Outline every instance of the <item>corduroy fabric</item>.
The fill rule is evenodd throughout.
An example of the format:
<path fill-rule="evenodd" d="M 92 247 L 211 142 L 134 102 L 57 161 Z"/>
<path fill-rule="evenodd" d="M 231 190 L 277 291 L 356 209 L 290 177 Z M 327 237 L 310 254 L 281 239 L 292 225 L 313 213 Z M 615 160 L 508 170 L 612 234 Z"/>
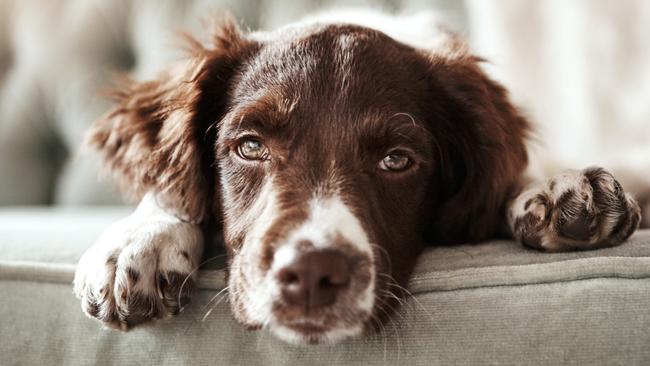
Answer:
<path fill-rule="evenodd" d="M 414 297 L 407 300 L 381 334 L 336 345 L 298 347 L 282 343 L 266 332 L 244 330 L 232 319 L 227 303 L 227 292 L 220 293 L 224 286 L 224 273 L 220 268 L 201 271 L 200 289 L 191 306 L 178 317 L 124 333 L 100 329 L 100 325 L 82 314 L 71 285 L 76 260 L 110 222 L 129 211 L 121 209 L 53 210 L 0 211 L 0 361 L 1 365 L 62 364 L 70 365 L 115 364 L 159 365 L 301 365 L 373 365 L 524 364 L 541 365 L 564 364 L 611 364 L 642 365 L 650 362 L 650 231 L 639 232 L 627 243 L 617 248 L 578 253 L 546 254 L 527 250 L 513 242 L 501 241 L 454 247 L 431 248 L 423 254 L 409 287 Z"/>

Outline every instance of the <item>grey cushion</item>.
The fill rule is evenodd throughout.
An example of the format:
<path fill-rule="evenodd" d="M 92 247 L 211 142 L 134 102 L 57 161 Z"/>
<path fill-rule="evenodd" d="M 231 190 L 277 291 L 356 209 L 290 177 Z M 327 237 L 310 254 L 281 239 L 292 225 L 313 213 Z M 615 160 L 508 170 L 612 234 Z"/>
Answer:
<path fill-rule="evenodd" d="M 227 304 L 227 292 L 219 294 L 224 285 L 224 272 L 218 269 L 201 271 L 200 290 L 189 309 L 176 318 L 124 333 L 100 329 L 98 323 L 83 316 L 71 285 L 76 260 L 108 224 L 127 213 L 123 208 L 74 210 L 54 209 L 0 210 L 0 340 L 0 364 L 205 364 L 218 365 L 279 364 L 348 365 L 357 363 L 370 364 L 440 365 L 455 364 L 612 364 L 641 365 L 650 363 L 650 244 L 650 231 L 638 232 L 628 243 L 616 248 L 576 253 L 546 254 L 528 250 L 508 241 L 496 241 L 477 245 L 431 248 L 422 256 L 409 287 L 415 297 L 408 299 L 382 334 L 333 346 L 296 347 L 279 342 L 266 332 L 246 332 L 232 319 Z"/>

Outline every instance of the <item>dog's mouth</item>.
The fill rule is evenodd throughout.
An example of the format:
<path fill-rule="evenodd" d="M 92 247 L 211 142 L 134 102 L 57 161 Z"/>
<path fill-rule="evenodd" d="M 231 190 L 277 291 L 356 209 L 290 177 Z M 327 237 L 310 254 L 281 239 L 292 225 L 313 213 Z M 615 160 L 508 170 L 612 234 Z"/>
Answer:
<path fill-rule="evenodd" d="M 322 320 L 310 319 L 301 319 L 287 322 L 275 322 L 270 324 L 268 328 L 270 332 L 282 340 L 289 343 L 300 345 L 309 344 L 336 343 L 346 339 L 360 336 L 363 332 L 365 322 L 360 319 L 354 324 L 325 325 Z"/>
<path fill-rule="evenodd" d="M 328 335 L 332 330 L 331 328 L 326 326 L 320 322 L 312 320 L 301 320 L 287 323 L 283 326 L 280 326 L 275 328 L 271 328 L 271 331 L 284 340 L 292 343 L 305 344 L 315 344 L 322 343 L 329 338 Z"/>
<path fill-rule="evenodd" d="M 306 336 L 323 334 L 329 330 L 329 328 L 323 325 L 316 322 L 308 321 L 296 321 L 298 322 L 293 322 L 286 324 L 287 328 L 293 330 Z"/>

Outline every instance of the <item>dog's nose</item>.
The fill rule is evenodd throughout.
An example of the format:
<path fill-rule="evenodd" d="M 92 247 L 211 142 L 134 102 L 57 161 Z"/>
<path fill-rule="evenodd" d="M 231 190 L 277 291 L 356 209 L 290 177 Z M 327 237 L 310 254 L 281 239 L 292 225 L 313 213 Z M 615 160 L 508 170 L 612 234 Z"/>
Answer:
<path fill-rule="evenodd" d="M 318 250 L 299 255 L 295 260 L 278 270 L 276 276 L 279 283 L 284 300 L 288 303 L 305 309 L 309 309 L 327 306 L 333 304 L 339 292 L 350 284 L 350 262 L 348 257 L 339 251 L 331 250 Z"/>

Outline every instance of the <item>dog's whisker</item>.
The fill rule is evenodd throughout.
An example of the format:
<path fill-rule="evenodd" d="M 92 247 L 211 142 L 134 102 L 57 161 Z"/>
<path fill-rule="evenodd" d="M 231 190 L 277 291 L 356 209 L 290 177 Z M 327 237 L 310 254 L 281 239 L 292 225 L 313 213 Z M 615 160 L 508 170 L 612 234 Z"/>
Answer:
<path fill-rule="evenodd" d="M 229 289 L 229 286 L 226 286 L 210 299 L 202 308 L 203 309 L 207 308 L 218 296 L 223 294 L 223 296 L 217 301 L 215 305 L 210 308 L 203 317 L 201 321 L 204 322 L 205 320 L 212 312 L 218 305 L 228 294 L 226 291 Z"/>
<path fill-rule="evenodd" d="M 389 319 L 390 317 L 390 312 L 385 309 L 381 304 L 377 304 L 380 305 L 376 308 L 380 311 L 386 316 L 386 319 Z M 391 310 L 393 309 L 388 309 Z"/>
<path fill-rule="evenodd" d="M 208 310 L 205 314 L 202 319 L 202 322 L 204 322 L 208 316 L 212 313 L 214 309 L 216 309 L 219 304 L 225 299 L 228 298 L 228 293 L 223 293 L 223 294 L 216 303 L 212 306 Z M 217 296 L 223 292 L 223 290 L 218 294 L 214 296 L 213 299 Z"/>
<path fill-rule="evenodd" d="M 390 317 L 390 313 L 383 308 L 383 306 L 379 306 L 378 309 L 380 310 L 386 315 L 387 321 L 392 326 L 395 336 L 398 353 L 397 351 L 397 359 L 399 362 L 401 351 L 401 340 L 400 336 L 399 331 L 395 323 L 395 319 Z"/>
<path fill-rule="evenodd" d="M 382 309 L 386 315 L 387 318 L 389 318 L 390 314 L 394 314 L 399 317 L 402 321 L 406 320 L 404 316 L 406 314 L 402 314 L 402 310 L 406 313 L 408 313 L 409 309 L 405 307 L 400 307 L 400 309 L 398 309 L 394 307 L 384 299 L 378 296 L 377 301 L 381 303 Z M 389 310 L 387 310 L 383 308 L 384 306 L 388 309 Z"/>
<path fill-rule="evenodd" d="M 392 262 L 389 254 L 386 249 L 381 246 L 374 243 L 370 243 L 370 246 L 377 249 L 378 253 L 382 254 L 386 261 L 387 265 L 387 272 L 390 273 L 392 272 Z"/>
<path fill-rule="evenodd" d="M 217 297 L 226 291 L 230 288 L 230 286 L 226 286 L 222 289 L 210 299 L 207 303 L 203 305 L 202 309 L 204 309 L 208 307 Z"/>
<path fill-rule="evenodd" d="M 439 327 L 435 318 L 417 298 L 406 288 L 398 284 L 392 276 L 388 274 L 384 273 L 379 273 L 378 275 L 389 280 L 385 283 L 389 286 L 391 286 L 397 289 L 407 298 L 413 300 L 412 304 L 419 307 L 422 312 L 426 315 L 433 325 L 437 328 Z M 398 300 L 402 306 L 406 310 L 404 311 L 409 311 L 408 307 L 403 302 Z M 389 290 L 387 291 L 397 298 L 400 298 L 396 294 Z"/>
<path fill-rule="evenodd" d="M 397 362 L 398 364 L 401 357 L 402 340 L 398 329 L 394 322 L 391 320 L 389 322 L 393 328 L 395 333 L 395 337 L 397 346 Z"/>
<path fill-rule="evenodd" d="M 413 304 L 417 305 L 425 315 L 426 315 L 436 328 L 438 328 L 437 322 L 434 317 L 418 299 L 407 289 L 395 283 L 389 283 L 389 285 L 390 285 L 397 288 L 405 294 L 408 298 L 413 300 Z"/>
<path fill-rule="evenodd" d="M 383 353 L 383 360 L 384 364 L 386 362 L 387 348 L 387 335 L 385 334 L 386 330 L 385 327 L 381 321 L 375 314 L 371 314 L 370 317 L 371 321 L 377 326 L 378 330 L 378 334 L 381 338 L 383 343 L 383 348 L 384 352 Z"/>
<path fill-rule="evenodd" d="M 202 318 L 201 320 L 203 323 L 206 319 L 212 312 L 214 308 L 212 308 L 208 310 Z"/>
<path fill-rule="evenodd" d="M 204 265 L 210 262 L 228 255 L 226 254 L 221 254 L 209 258 L 200 263 L 200 264 L 191 270 L 190 272 L 185 278 L 182 283 L 178 292 L 178 296 L 177 300 L 180 307 L 179 312 L 183 311 L 185 307 L 181 306 L 181 302 L 182 292 L 187 282 L 194 274 L 197 271 Z"/>
<path fill-rule="evenodd" d="M 392 327 L 395 334 L 395 338 L 397 342 L 400 342 L 397 344 L 398 352 L 398 360 L 400 359 L 399 355 L 401 351 L 401 341 L 399 338 L 399 333 L 392 319 L 391 320 L 390 314 L 387 310 L 382 307 L 384 306 L 378 306 L 378 310 L 382 311 L 386 316 L 386 321 L 390 323 Z M 381 328 L 382 326 L 384 336 L 387 341 L 388 337 L 388 336 L 386 327 L 384 323 L 382 323 Z M 384 362 L 386 362 L 386 350 L 387 342 L 385 342 L 384 345 Z"/>
<path fill-rule="evenodd" d="M 380 291 L 385 294 L 399 302 L 400 305 L 403 305 L 403 300 L 396 295 L 396 294 L 391 291 L 387 289 L 381 289 Z"/>
<path fill-rule="evenodd" d="M 217 120 L 213 122 L 212 122 L 205 131 L 204 133 L 203 140 L 206 141 L 208 140 L 208 135 L 210 132 L 219 121 Z M 215 161 L 211 164 L 214 166 L 217 162 Z"/>
<path fill-rule="evenodd" d="M 223 300 L 228 298 L 229 297 L 229 293 L 225 292 L 220 298 L 212 307 L 212 308 L 216 308 Z"/>

